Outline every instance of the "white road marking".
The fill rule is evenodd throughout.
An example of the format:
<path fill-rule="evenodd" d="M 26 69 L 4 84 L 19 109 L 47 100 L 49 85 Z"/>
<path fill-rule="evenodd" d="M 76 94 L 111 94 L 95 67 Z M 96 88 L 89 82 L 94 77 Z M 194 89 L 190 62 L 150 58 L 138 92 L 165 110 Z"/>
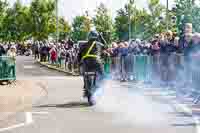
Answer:
<path fill-rule="evenodd" d="M 27 112 L 25 113 L 26 117 L 26 124 L 30 124 L 33 123 L 32 114 L 31 112 Z"/>
<path fill-rule="evenodd" d="M 32 112 L 33 115 L 42 115 L 45 114 L 43 115 L 47 114 L 46 115 L 50 113 L 48 112 Z"/>
<path fill-rule="evenodd" d="M 2 132 L 10 130 L 17 128 L 22 127 L 26 125 L 25 123 L 21 123 L 21 124 L 16 125 L 5 128 L 1 128 L 0 131 L 1 132 Z"/>
<path fill-rule="evenodd" d="M 25 123 L 21 123 L 16 125 L 10 126 L 6 128 L 2 128 L 1 127 L 0 132 L 2 132 L 15 129 L 15 128 L 24 127 L 25 126 L 33 123 L 32 114 L 31 112 L 27 112 L 25 113 L 26 119 Z"/>
<path fill-rule="evenodd" d="M 24 66 L 24 69 L 33 69 L 35 67 L 33 66 Z"/>
<path fill-rule="evenodd" d="M 15 125 L 5 128 L 1 128 L 0 131 L 1 132 L 11 130 L 16 128 L 23 127 L 27 125 L 31 124 L 35 121 L 33 121 L 33 117 L 32 114 L 48 114 L 48 112 L 25 112 L 25 115 L 26 119 L 24 123 L 22 123 Z M 23 97 L 22 96 L 21 100 L 24 105 L 24 102 L 25 98 Z"/>
<path fill-rule="evenodd" d="M 22 123 L 15 125 L 5 128 L 0 128 L 0 132 L 3 132 L 11 130 L 22 127 L 32 124 L 34 122 L 33 119 L 32 115 L 35 115 L 33 114 L 38 115 L 45 115 L 46 113 L 46 115 L 50 113 L 48 112 L 25 112 L 25 115 L 26 119 L 25 123 Z"/>

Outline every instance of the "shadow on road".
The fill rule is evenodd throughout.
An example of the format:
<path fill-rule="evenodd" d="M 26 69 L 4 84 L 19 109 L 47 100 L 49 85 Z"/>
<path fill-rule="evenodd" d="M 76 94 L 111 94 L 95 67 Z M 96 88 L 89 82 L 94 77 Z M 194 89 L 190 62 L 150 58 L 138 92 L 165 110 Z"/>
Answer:
<path fill-rule="evenodd" d="M 79 108 L 90 107 L 90 105 L 89 104 L 85 102 L 86 103 L 82 102 L 68 102 L 70 103 L 62 104 L 51 104 L 36 106 L 33 107 L 38 108 Z"/>

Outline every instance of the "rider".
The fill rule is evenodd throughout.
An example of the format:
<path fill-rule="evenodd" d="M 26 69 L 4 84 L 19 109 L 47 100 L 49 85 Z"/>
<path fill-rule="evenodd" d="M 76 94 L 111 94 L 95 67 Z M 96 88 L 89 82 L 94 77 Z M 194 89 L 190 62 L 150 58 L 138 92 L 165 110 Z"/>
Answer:
<path fill-rule="evenodd" d="M 100 80 L 97 80 L 100 82 L 102 80 L 103 76 L 103 64 L 101 58 L 103 51 L 105 47 L 104 45 L 106 44 L 106 43 L 101 34 L 100 34 L 96 31 L 91 31 L 88 35 L 88 42 L 79 46 L 80 48 L 78 56 L 78 62 L 80 63 L 83 73 L 85 72 L 89 72 L 94 71 L 98 73 L 98 77 L 100 77 Z M 87 91 L 85 87 L 85 80 L 84 82 L 84 97 L 87 96 Z"/>

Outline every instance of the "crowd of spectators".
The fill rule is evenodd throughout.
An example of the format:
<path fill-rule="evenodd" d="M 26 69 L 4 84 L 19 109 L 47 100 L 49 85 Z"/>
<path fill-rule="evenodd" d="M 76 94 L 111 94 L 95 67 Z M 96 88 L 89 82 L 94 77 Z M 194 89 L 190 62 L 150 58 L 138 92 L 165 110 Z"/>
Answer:
<path fill-rule="evenodd" d="M 76 69 L 78 64 L 77 59 L 78 49 L 79 48 L 75 47 L 74 42 L 70 39 L 67 41 L 60 41 L 59 43 L 51 42 L 50 43 L 46 42 L 47 43 L 41 42 L 35 42 L 33 45 L 33 52 L 36 60 L 40 60 L 40 62 L 48 62 L 53 65 L 55 65 L 58 67 L 66 69 L 66 71 L 70 71 L 70 72 L 74 73 L 75 69 L 75 67 Z"/>
<path fill-rule="evenodd" d="M 155 35 L 155 37 L 149 42 L 137 39 L 130 42 L 124 42 L 126 41 L 118 42 L 113 42 L 111 48 L 107 49 L 107 51 L 110 55 L 111 59 L 111 71 L 114 75 L 114 77 L 119 77 L 123 80 L 133 79 L 132 78 L 130 73 L 134 71 L 134 66 L 132 62 L 135 56 L 145 56 L 150 57 L 151 65 L 152 70 L 150 71 L 153 73 L 151 79 L 157 81 L 172 84 L 182 77 L 186 78 L 186 77 L 190 78 L 191 73 L 183 73 L 183 71 L 191 72 L 191 67 L 192 68 L 197 67 L 198 61 L 199 56 L 200 57 L 200 33 L 190 33 L 186 32 L 184 35 L 179 38 L 176 34 L 170 31 L 166 31 L 168 32 L 159 35 Z M 190 70 L 185 70 L 189 68 Z M 184 80 L 189 80 L 188 78 Z M 146 72 L 149 73 L 151 72 Z"/>
<path fill-rule="evenodd" d="M 192 24 L 186 24 L 185 29 L 181 37 L 171 31 L 155 35 L 152 39 L 148 41 L 144 40 L 137 39 L 126 41 L 113 42 L 104 52 L 108 54 L 104 57 L 104 61 L 106 72 L 110 72 L 114 77 L 118 79 L 125 80 L 134 79 L 134 75 L 133 71 L 135 71 L 134 64 L 134 60 L 136 56 L 141 56 L 151 57 L 151 71 L 153 74 L 152 79 L 167 82 L 175 81 L 177 80 L 177 75 L 183 71 L 183 69 L 189 69 L 200 64 L 198 60 L 200 48 L 200 33 L 192 33 Z M 66 41 L 60 41 L 59 43 L 53 42 L 43 42 L 37 41 L 32 44 L 28 45 L 27 47 L 23 47 L 23 45 L 16 45 L 17 53 L 23 54 L 27 51 L 31 49 L 33 52 L 35 59 L 41 62 L 47 62 L 51 64 L 64 69 L 67 71 L 74 73 L 75 69 L 78 69 L 78 63 L 77 58 L 79 50 L 78 45 L 74 44 L 73 40 L 69 39 Z M 0 56 L 11 48 L 12 45 L 0 45 Z M 190 73 L 186 73 L 185 77 L 190 77 Z M 146 73 L 150 73 L 147 70 Z"/>
<path fill-rule="evenodd" d="M 17 52 L 16 47 L 14 45 L 0 44 L 0 81 L 4 81 L 4 79 L 15 79 L 16 75 L 15 76 L 16 71 L 15 67 Z"/>

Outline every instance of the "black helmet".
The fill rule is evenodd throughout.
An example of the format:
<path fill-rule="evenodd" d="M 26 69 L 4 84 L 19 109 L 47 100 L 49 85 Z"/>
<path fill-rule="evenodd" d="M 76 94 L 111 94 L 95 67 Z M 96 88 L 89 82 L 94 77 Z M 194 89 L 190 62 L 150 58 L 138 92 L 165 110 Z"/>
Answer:
<path fill-rule="evenodd" d="M 88 41 L 93 40 L 97 41 L 98 39 L 99 41 L 99 33 L 96 31 L 90 31 L 90 33 L 88 35 Z"/>

